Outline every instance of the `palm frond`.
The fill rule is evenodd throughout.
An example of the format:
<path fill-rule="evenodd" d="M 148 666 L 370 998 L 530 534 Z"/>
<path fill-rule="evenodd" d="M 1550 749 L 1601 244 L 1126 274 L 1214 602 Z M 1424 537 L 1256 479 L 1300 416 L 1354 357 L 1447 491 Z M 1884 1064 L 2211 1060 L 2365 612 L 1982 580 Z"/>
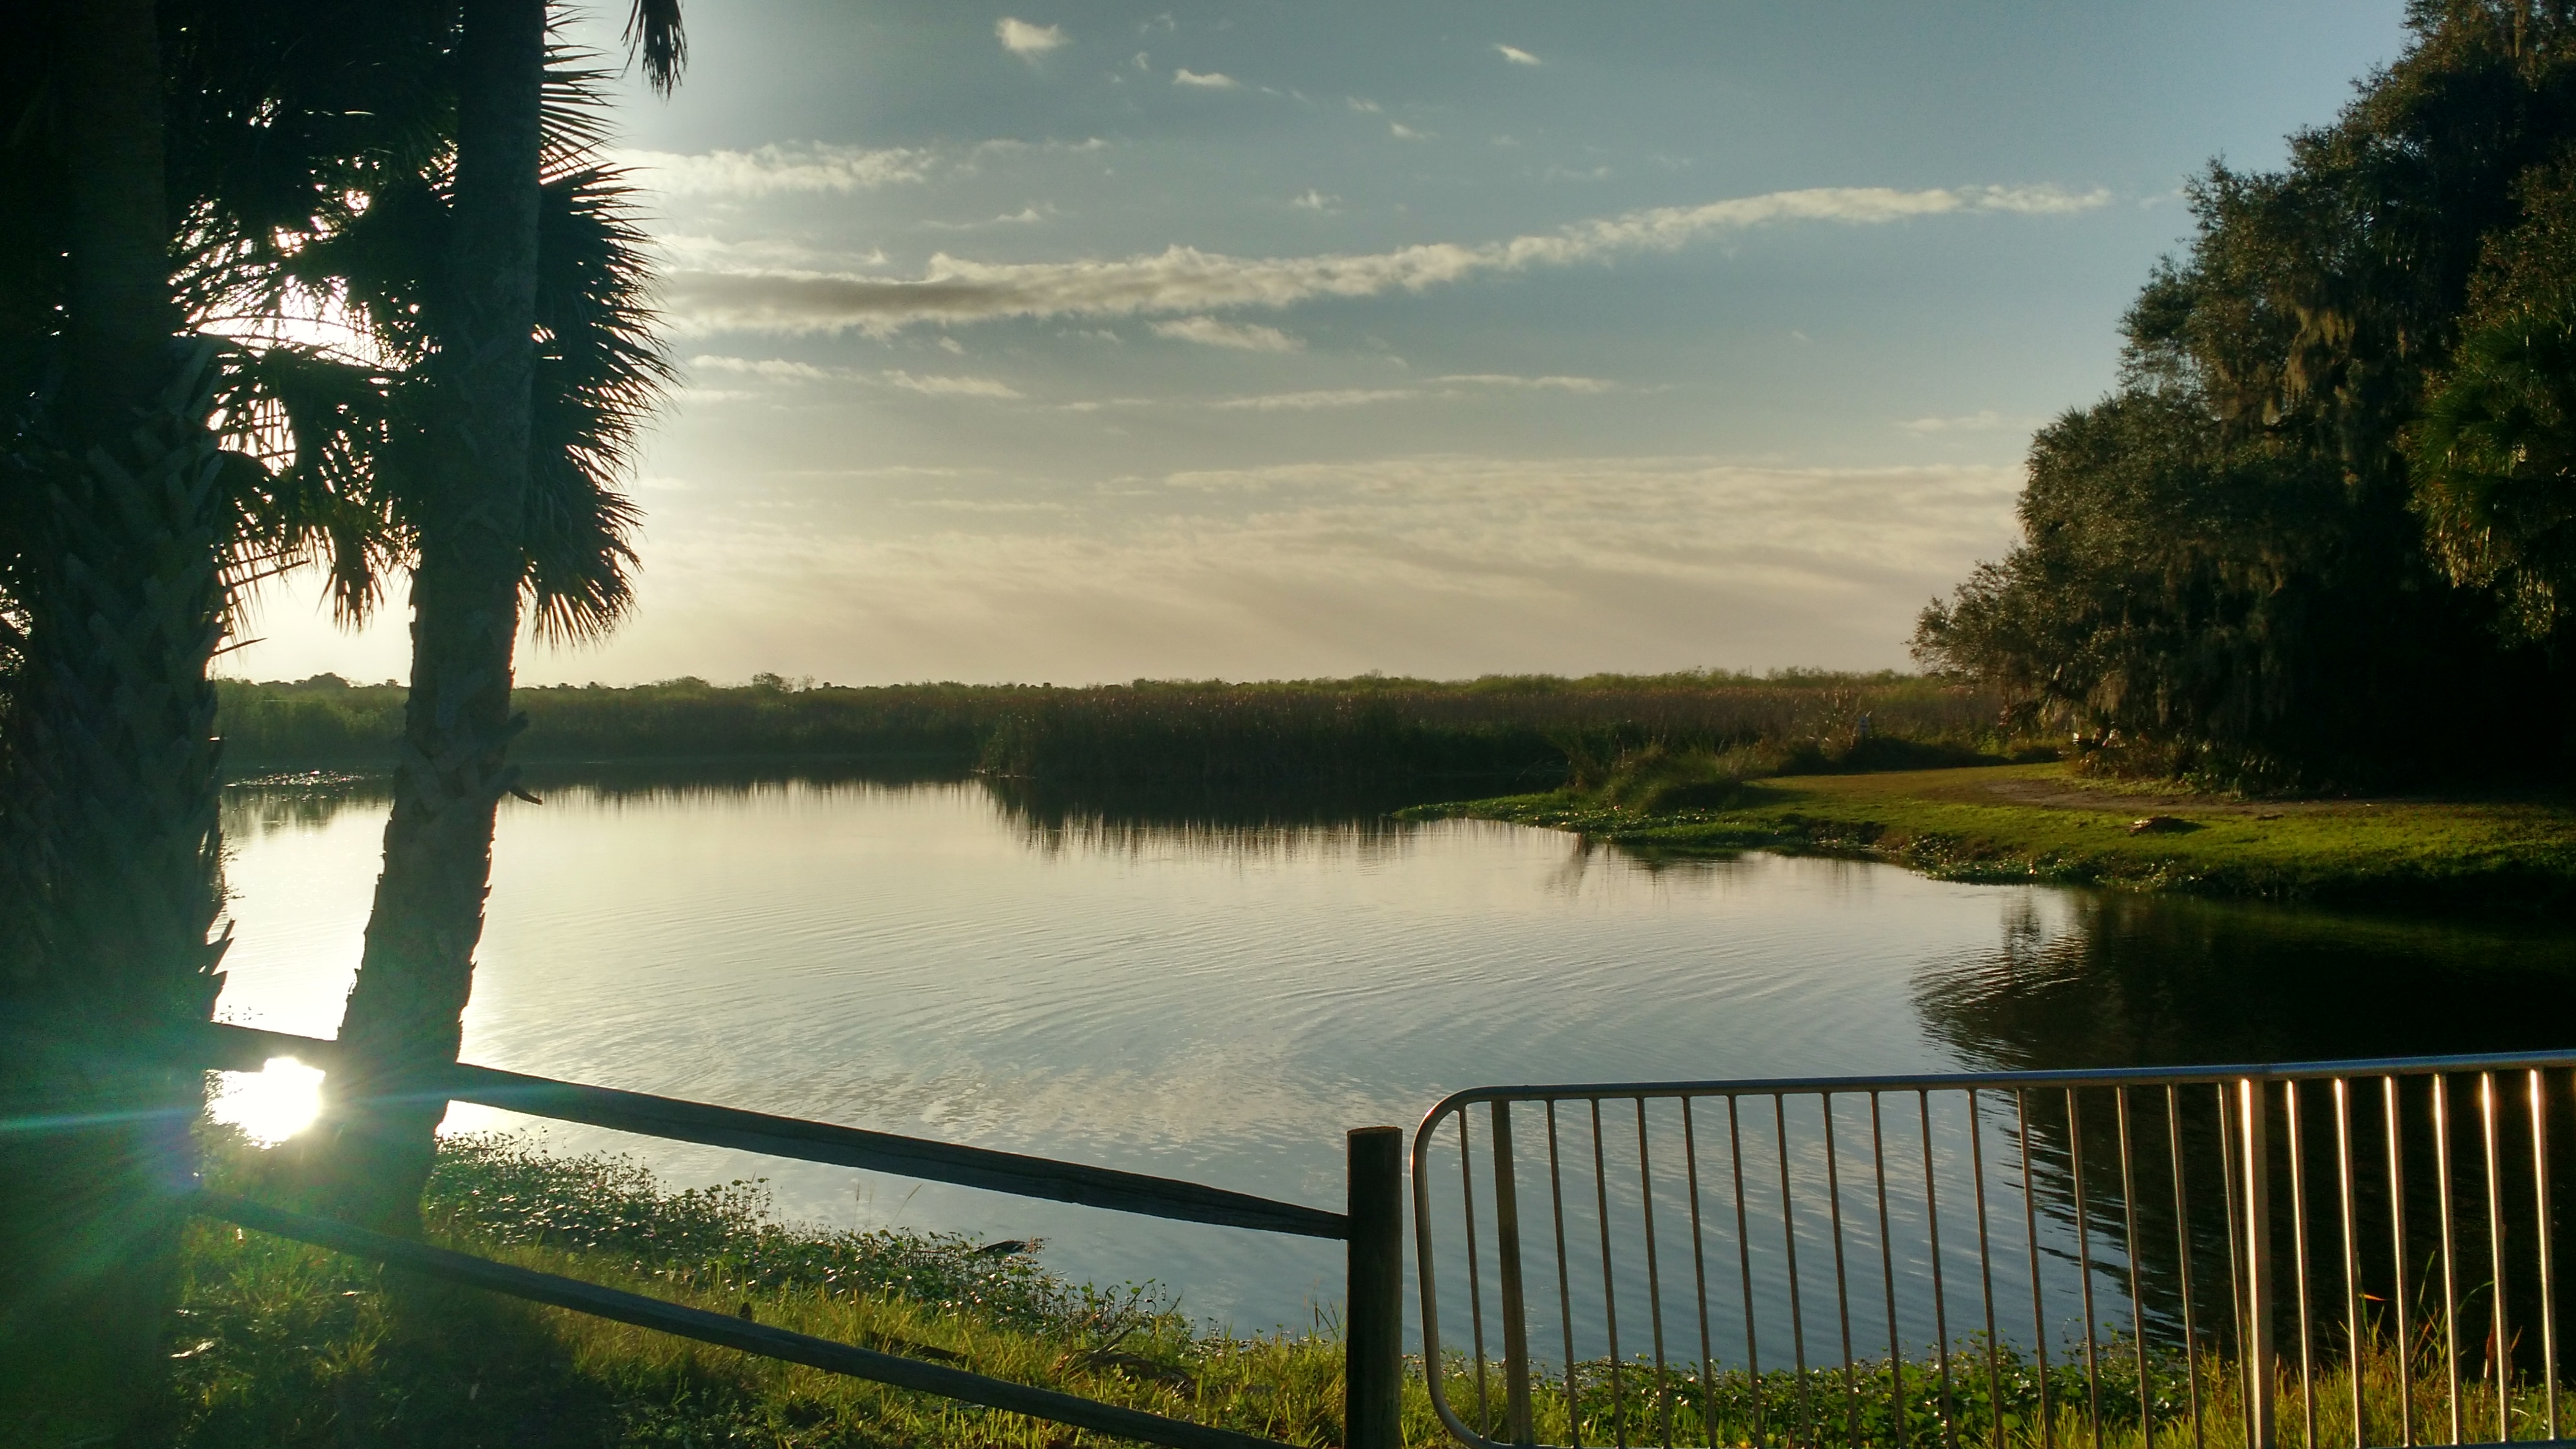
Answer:
<path fill-rule="evenodd" d="M 640 53 L 647 81 L 656 94 L 667 99 L 678 83 L 686 61 L 687 49 L 678 0 L 636 0 L 622 37 L 628 45 L 630 64 Z"/>
<path fill-rule="evenodd" d="M 641 428 L 675 375 L 648 302 L 651 275 L 643 233 L 632 215 L 633 190 L 617 170 L 590 164 L 549 179 L 541 201 L 537 312 L 540 331 L 531 426 L 532 461 L 526 530 L 530 592 L 540 633 L 557 641 L 592 637 L 610 629 L 632 601 L 629 573 L 637 560 L 627 541 L 641 514 L 620 490 Z"/>

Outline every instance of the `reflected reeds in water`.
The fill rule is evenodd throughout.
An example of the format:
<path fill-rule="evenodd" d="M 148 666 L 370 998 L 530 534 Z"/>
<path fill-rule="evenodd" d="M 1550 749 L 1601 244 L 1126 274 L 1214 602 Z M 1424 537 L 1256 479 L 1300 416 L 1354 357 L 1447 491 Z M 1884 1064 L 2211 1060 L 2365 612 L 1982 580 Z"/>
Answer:
<path fill-rule="evenodd" d="M 326 825 L 347 809 L 381 807 L 390 801 L 391 777 L 315 770 L 262 775 L 225 784 L 219 806 L 219 827 L 225 838 L 253 838 L 283 830 L 312 829 Z"/>
<path fill-rule="evenodd" d="M 1916 1004 L 1926 1030 L 1973 1067 L 2001 1070 L 2315 1060 L 2556 1048 L 2576 1040 L 2576 933 L 2560 927 L 2467 919 L 2383 917 L 2142 895 L 2084 893 L 2067 897 L 2072 914 L 2057 924 L 2030 898 L 2010 913 L 1994 949 L 1933 962 L 1916 977 Z"/>
<path fill-rule="evenodd" d="M 2054 925 L 2030 902 L 2006 913 L 1995 949 L 1928 965 L 1914 985 L 1925 1029 L 1973 1068 L 2011 1071 L 2159 1065 L 2299 1062 L 2562 1049 L 2576 1039 L 2576 932 L 2522 923 L 2345 915 L 2285 908 L 2109 894 L 2077 896 Z M 2468 1375 L 2488 1361 L 2496 1275 L 2485 1226 L 2491 1209 L 2528 1224 L 2535 1188 L 2531 1083 L 2519 1073 L 2448 1078 L 2449 1152 L 2436 1152 L 2430 1079 L 2355 1078 L 2341 1099 L 2323 1082 L 2272 1098 L 2265 1118 L 2275 1206 L 2268 1237 L 2284 1280 L 2275 1340 L 2295 1354 L 2304 1328 L 2313 1353 L 2344 1352 L 2357 1308 L 2363 1332 L 2424 1331 L 2444 1314 L 2438 1265 L 2445 1208 Z M 2080 1233 L 2099 1298 L 2125 1315 L 2134 1272 L 2149 1337 L 2178 1343 L 2186 1272 L 2204 1340 L 2235 1350 L 2235 1299 L 2245 1267 L 2239 1187 L 2220 1167 L 2241 1151 L 2241 1114 L 2223 1106 L 2221 1088 L 2197 1087 L 2026 1093 L 2032 1176 L 2067 1272 Z M 2504 1236 L 2504 1297 L 2530 1305 L 2541 1295 L 2536 1236 L 2527 1231 Z M 2561 1072 L 2539 1094 L 2542 1139 L 2568 1143 L 2576 1099 Z M 2550 1154 L 2551 1196 L 2576 1192 L 2576 1153 Z M 2537 1355 L 2537 1341 L 2512 1343 L 2516 1357 Z"/>
<path fill-rule="evenodd" d="M 1418 793 L 1371 789 L 1295 790 L 1056 787 L 1025 778 L 989 775 L 978 777 L 1001 816 L 1033 846 L 1048 854 L 1074 852 L 1134 857 L 1171 854 L 1201 858 L 1252 860 L 1329 856 L 1380 861 L 1397 853 L 1407 832 L 1389 813 L 1418 800 Z"/>

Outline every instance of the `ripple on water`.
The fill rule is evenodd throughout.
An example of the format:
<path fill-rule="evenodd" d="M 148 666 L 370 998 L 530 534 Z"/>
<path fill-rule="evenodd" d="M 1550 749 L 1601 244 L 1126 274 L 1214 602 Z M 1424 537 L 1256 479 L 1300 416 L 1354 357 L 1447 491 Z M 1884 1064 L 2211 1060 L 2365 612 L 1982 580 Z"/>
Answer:
<path fill-rule="evenodd" d="M 2313 998 L 2246 989 L 2270 961 L 2350 961 L 2358 948 L 2395 973 L 2432 961 L 2473 972 L 2494 946 L 2421 927 L 2379 927 L 2363 946 L 2336 918 L 1936 882 L 1882 866 L 1768 856 L 1658 867 L 1557 834 L 1478 822 L 1278 828 L 1033 823 L 971 786 L 837 783 L 620 792 L 557 786 L 542 807 L 505 804 L 467 1055 L 496 1066 L 1152 1171 L 1329 1206 L 1340 1201 L 1341 1131 L 1367 1122 L 1410 1123 L 1447 1090 L 1496 1082 L 1885 1072 L 2077 1059 L 2186 1059 L 2199 1047 L 2315 1044 Z M 1058 1269 L 1101 1280 L 1160 1278 L 1199 1311 L 1252 1324 L 1305 1321 L 1308 1297 L 1336 1292 L 1332 1250 L 555 1126 L 558 1147 L 636 1150 L 680 1182 L 765 1174 L 789 1212 L 851 1225 L 890 1222 L 1047 1239 Z M 385 806 L 355 797 L 261 817 L 256 800 L 235 802 L 226 1016 L 328 1036 L 357 959 Z M 2567 1021 L 2568 938 L 2539 932 L 2473 993 L 2494 1021 Z M 2188 983 L 2182 1002 L 2141 988 L 2150 978 Z M 522 1120 L 459 1108 L 450 1126 Z"/>

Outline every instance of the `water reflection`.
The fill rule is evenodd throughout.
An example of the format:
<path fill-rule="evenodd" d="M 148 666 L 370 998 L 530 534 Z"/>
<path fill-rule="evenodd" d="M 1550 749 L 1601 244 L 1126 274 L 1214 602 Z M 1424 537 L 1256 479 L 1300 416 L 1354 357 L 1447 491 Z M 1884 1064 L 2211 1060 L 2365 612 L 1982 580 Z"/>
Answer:
<path fill-rule="evenodd" d="M 2003 1070 L 2332 1060 L 2566 1048 L 2576 1029 L 2576 934 L 2527 923 L 2369 916 L 2123 895 L 2084 895 L 2056 922 L 2025 905 L 2006 912 L 1996 948 L 1932 963 L 1916 979 L 1915 995 L 1926 1029 L 1974 1067 Z M 2186 1269 L 2202 1333 L 2233 1346 L 2232 1286 L 2241 1267 L 2226 1223 L 2240 1209 L 2219 1165 L 2228 1158 L 2219 1089 L 2203 1086 L 2132 1091 L 2032 1092 L 2027 1099 L 2033 1170 L 2068 1274 L 2079 1174 L 2096 1289 L 2114 1319 L 2125 1316 L 2133 1259 L 2151 1337 L 2177 1341 Z M 2292 1344 L 2303 1320 L 2330 1348 L 2347 1340 L 2357 1295 L 2365 1331 L 2385 1331 L 2399 1302 L 2418 1326 L 2434 1308 L 2427 1273 L 2444 1207 L 2426 1080 L 2400 1082 L 2393 1140 L 2381 1078 L 2362 1078 L 2340 1105 L 2324 1083 L 2301 1091 L 2295 1130 L 2286 1100 L 2273 1096 L 2267 1126 L 2276 1196 L 2272 1248 L 2286 1278 L 2276 1339 Z M 2483 1322 L 2495 1279 L 2483 1233 L 2490 1186 L 2508 1219 L 2534 1200 L 2527 1081 L 2517 1072 L 2498 1079 L 2497 1157 L 2460 1129 L 2450 1156 L 2463 1321 Z M 2530 1303 L 2540 1291 L 2535 1238 L 2507 1234 L 2507 1295 Z M 2568 1141 L 2570 1103 L 2562 1073 L 2543 1096 L 2546 1134 Z M 2476 1121 L 2481 1080 L 2453 1077 L 2451 1112 Z M 2404 1249 L 2394 1235 L 2391 1141 L 2410 1228 Z M 2551 1164 L 2554 1195 L 2576 1190 L 2576 1163 L 2560 1152 Z"/>
<path fill-rule="evenodd" d="M 1756 855 L 1711 862 L 1648 861 L 1560 834 L 1475 822 L 1406 825 L 1384 818 L 1396 800 L 1213 796 L 1105 797 L 926 770 L 650 766 L 530 772 L 541 805 L 504 801 L 467 1055 L 496 1066 L 1123 1167 L 1327 1205 L 1340 1197 L 1340 1132 L 1365 1122 L 1409 1123 L 1447 1090 L 1493 1082 L 1723 1078 L 2329 1057 L 2555 1044 L 2576 1003 L 2576 937 L 2542 928 L 2376 919 L 2048 889 L 1959 885 L 1865 863 Z M 1050 1240 L 1050 1261 L 1078 1278 L 1161 1278 L 1200 1312 L 1287 1323 L 1338 1291 L 1329 1251 L 604 1134 L 552 1128 L 558 1147 L 633 1150 L 681 1184 L 767 1174 L 788 1212 L 856 1227 L 896 1222 Z M 357 960 L 387 805 L 383 781 L 305 778 L 236 787 L 224 805 L 238 933 L 222 1010 L 261 1025 L 328 1036 Z M 2083 1104 L 2084 1182 L 2099 1309 L 2124 1314 L 2127 1229 L 2110 1099 Z M 2180 1269 L 2161 1101 L 2132 1103 L 2140 1277 L 2151 1287 Z M 2196 1289 L 2225 1284 L 2212 1103 L 2184 1103 Z M 1990 1187 L 2018 1192 L 2017 1143 L 1934 1104 L 1943 1204 L 1969 1200 L 1961 1159 L 1979 1152 Z M 2073 1140 L 2062 1102 L 2034 1102 L 2031 1170 L 2048 1202 L 2071 1200 Z M 2077 1310 L 2071 1217 L 2042 1221 L 2050 1324 Z M 1919 1301 L 1897 1309 L 1906 1342 L 1933 1332 Z M 1765 1263 L 1762 1239 L 1750 1269 L 1770 1295 L 1784 1279 Z M 2010 1270 L 1997 1289 L 2028 1304 L 2026 1272 Z M 1709 1261 L 1738 1261 L 1718 1222 Z M 1822 1207 L 1802 1174 L 1798 1214 Z"/>
<path fill-rule="evenodd" d="M 2072 915 L 2046 913 L 2029 893 L 2007 910 L 1997 946 L 1928 963 L 1914 988 L 1926 1029 L 1973 1066 L 1998 1070 L 2338 1059 L 2555 1048 L 2576 1037 L 2576 935 L 2563 927 L 2446 918 L 2382 917 L 2116 893 L 2067 893 L 2058 898 Z"/>

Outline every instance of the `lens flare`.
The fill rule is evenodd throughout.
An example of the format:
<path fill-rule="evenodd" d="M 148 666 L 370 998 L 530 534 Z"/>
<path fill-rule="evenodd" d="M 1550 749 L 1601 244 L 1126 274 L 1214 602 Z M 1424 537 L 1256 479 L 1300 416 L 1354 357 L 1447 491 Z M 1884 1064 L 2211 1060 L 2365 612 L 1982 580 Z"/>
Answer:
<path fill-rule="evenodd" d="M 287 1140 L 312 1122 L 320 1111 L 320 1091 L 324 1071 L 304 1065 L 294 1057 L 270 1057 L 258 1073 L 222 1073 L 218 1092 L 208 1107 L 213 1121 L 237 1126 L 254 1141 L 265 1147 Z"/>

